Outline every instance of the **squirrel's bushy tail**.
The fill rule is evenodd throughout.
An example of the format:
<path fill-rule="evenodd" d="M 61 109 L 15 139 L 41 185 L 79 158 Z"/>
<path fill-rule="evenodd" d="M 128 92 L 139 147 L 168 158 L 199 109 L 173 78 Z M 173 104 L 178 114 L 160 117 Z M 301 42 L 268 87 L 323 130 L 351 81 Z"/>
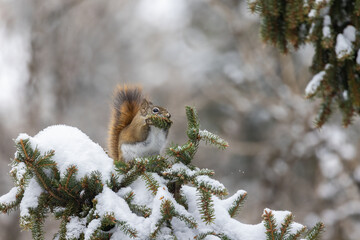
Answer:
<path fill-rule="evenodd" d="M 132 120 L 140 109 L 143 98 L 141 89 L 139 87 L 129 86 L 122 86 L 118 85 L 114 92 L 113 99 L 113 103 L 110 123 L 109 128 L 109 134 L 108 145 L 110 157 L 117 161 L 119 153 L 118 151 L 119 137 L 120 132 L 127 126 L 131 123 Z"/>

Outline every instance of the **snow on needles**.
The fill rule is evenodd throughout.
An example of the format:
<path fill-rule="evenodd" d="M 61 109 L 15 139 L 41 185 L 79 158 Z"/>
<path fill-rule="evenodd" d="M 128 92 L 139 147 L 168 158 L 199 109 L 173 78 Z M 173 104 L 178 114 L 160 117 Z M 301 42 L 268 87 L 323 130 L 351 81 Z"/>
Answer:
<path fill-rule="evenodd" d="M 90 140 L 86 135 L 76 128 L 62 125 L 57 125 L 46 128 L 33 137 L 21 133 L 17 139 L 28 139 L 33 148 L 37 147 L 42 154 L 54 150 L 55 154 L 53 158 L 61 174 L 65 174 L 66 170 L 69 166 L 76 165 L 78 171 L 77 178 L 79 179 L 95 171 L 99 171 L 102 176 L 102 180 L 104 184 L 102 192 L 95 196 L 94 212 L 98 217 L 91 219 L 85 217 L 70 216 L 69 221 L 66 225 L 66 237 L 70 239 L 79 237 L 82 232 L 85 239 L 91 239 L 93 234 L 101 225 L 102 219 L 108 215 L 114 216 L 118 224 L 123 224 L 136 231 L 136 239 L 149 239 L 150 235 L 161 228 L 156 239 L 169 239 L 173 234 L 179 239 L 193 239 L 200 234 L 212 232 L 223 233 L 231 239 L 244 240 L 266 240 L 266 229 L 263 222 L 255 225 L 241 223 L 230 216 L 229 210 L 238 197 L 246 193 L 242 189 L 227 199 L 221 199 L 215 195 L 211 197 L 214 208 L 214 221 L 210 224 L 202 220 L 203 216 L 199 207 L 200 196 L 196 187 L 184 185 L 180 190 L 181 195 L 186 199 L 187 209 L 176 201 L 167 188 L 167 180 L 154 173 L 149 173 L 159 184 L 155 192 L 147 189 L 143 179 L 139 178 L 127 187 L 121 188 L 117 191 L 113 191 L 106 183 L 112 174 L 117 174 L 114 169 L 113 162 L 99 145 Z M 28 223 L 29 210 L 37 207 L 39 203 L 39 196 L 45 192 L 33 176 L 29 182 L 20 205 L 21 216 L 24 225 Z M 197 169 L 191 170 L 182 163 L 177 163 L 165 172 L 170 174 L 180 172 L 195 177 L 196 184 L 210 185 L 220 191 L 226 191 L 225 186 L 205 175 L 195 176 Z M 134 203 L 143 205 L 151 210 L 150 216 L 144 217 L 133 212 L 124 198 L 130 193 L 134 194 Z M 159 224 L 163 217 L 162 212 L 165 203 L 169 203 L 176 213 L 170 220 L 172 228 Z M 131 239 L 120 226 L 115 226 L 111 231 L 111 239 Z M 10 192 L 0 198 L 0 203 L 7 203 L 15 201 L 18 187 L 14 187 Z M 278 225 L 281 226 L 289 212 L 272 211 Z M 13 169 L 21 178 L 24 174 L 24 165 L 14 165 Z M 297 223 L 292 223 L 292 229 L 296 231 L 304 226 Z M 185 219 L 193 222 L 190 228 Z M 209 236 L 205 239 L 214 239 L 215 237 Z"/>
<path fill-rule="evenodd" d="M 8 193 L 0 197 L 0 204 L 9 204 L 16 201 L 16 196 L 18 188 L 17 187 L 13 187 Z"/>
<path fill-rule="evenodd" d="M 324 18 L 323 24 L 323 28 L 322 30 L 324 39 L 325 38 L 330 38 L 331 36 L 331 32 L 330 28 L 331 24 L 331 19 L 329 15 L 326 15 Z"/>
<path fill-rule="evenodd" d="M 354 49 L 353 48 L 353 42 L 355 41 L 356 37 L 356 30 L 354 26 L 350 25 L 349 25 L 344 29 L 343 34 L 338 34 L 337 36 L 335 49 L 336 53 L 338 59 L 342 60 L 346 58 L 352 54 Z"/>
<path fill-rule="evenodd" d="M 312 97 L 316 93 L 319 88 L 321 83 L 324 79 L 326 74 L 326 71 L 332 67 L 332 65 L 330 64 L 328 64 L 324 67 L 326 68 L 322 71 L 321 71 L 315 75 L 313 77 L 309 83 L 307 85 L 305 89 L 305 96 L 308 98 Z"/>
<path fill-rule="evenodd" d="M 41 194 L 44 191 L 38 183 L 34 177 L 30 180 L 30 181 L 24 193 L 23 199 L 22 200 L 20 204 L 20 216 L 22 217 L 29 216 L 29 209 L 32 208 L 36 208 L 38 205 L 38 199 Z"/>
<path fill-rule="evenodd" d="M 79 238 L 81 233 L 85 228 L 86 223 L 86 219 L 81 219 L 78 217 L 71 217 L 71 219 L 69 222 L 66 227 L 67 231 L 66 235 L 66 239 L 77 239 Z"/>
<path fill-rule="evenodd" d="M 59 170 L 63 177 L 66 172 L 67 168 L 74 164 L 77 168 L 78 172 L 76 176 L 78 180 L 94 171 L 100 171 L 104 183 L 109 180 L 112 172 L 114 172 L 113 159 L 109 158 L 100 145 L 95 143 L 85 134 L 78 129 L 77 128 L 64 125 L 55 125 L 46 128 L 33 137 L 31 137 L 26 134 L 20 134 L 16 141 L 20 141 L 20 139 L 29 139 L 33 148 L 37 147 L 42 154 L 49 151 L 54 150 L 55 154 L 52 160 L 56 162 Z"/>
<path fill-rule="evenodd" d="M 313 77 L 309 83 L 308 83 L 306 87 L 305 92 L 306 97 L 310 97 L 315 94 L 320 85 L 321 81 L 323 80 L 326 73 L 325 71 L 322 71 L 313 76 Z"/>

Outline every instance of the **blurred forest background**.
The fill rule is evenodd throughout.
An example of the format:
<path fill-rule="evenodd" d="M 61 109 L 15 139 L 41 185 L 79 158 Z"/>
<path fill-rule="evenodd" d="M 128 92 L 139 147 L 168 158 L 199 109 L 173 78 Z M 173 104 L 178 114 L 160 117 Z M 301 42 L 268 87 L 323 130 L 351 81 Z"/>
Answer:
<path fill-rule="evenodd" d="M 196 161 L 199 166 L 214 169 L 216 176 L 232 193 L 241 188 L 248 192 L 248 198 L 239 217 L 240 221 L 247 223 L 260 223 L 263 208 L 267 207 L 277 210 L 291 210 L 297 221 L 312 227 L 319 219 L 327 225 L 322 239 L 333 240 L 358 240 L 360 233 L 360 167 L 359 162 L 360 130 L 358 121 L 346 129 L 341 126 L 341 117 L 335 114 L 330 122 L 319 131 L 312 126 L 318 104 L 304 99 L 304 88 L 311 77 L 308 69 L 314 51 L 310 46 L 287 56 L 281 55 L 277 50 L 262 43 L 259 36 L 259 19 L 250 13 L 244 0 L 26 0 L 0 0 L 0 195 L 7 193 L 13 184 L 8 174 L 10 161 L 15 151 L 13 140 L 21 131 L 33 135 L 47 126 L 55 124 L 67 124 L 80 129 L 105 148 L 112 91 L 117 83 L 141 84 L 145 92 L 153 102 L 168 108 L 174 122 L 170 135 L 170 142 L 183 142 L 186 138 L 185 105 L 195 106 L 199 112 L 202 127 L 218 134 L 229 142 L 230 146 L 226 151 L 213 150 L 205 146 L 201 147 Z M 30 232 L 20 232 L 18 225 L 18 212 L 8 216 L 0 214 L 0 240 L 23 240 L 32 238 Z M 46 226 L 49 240 L 59 224 L 55 221 L 49 221 Z"/>

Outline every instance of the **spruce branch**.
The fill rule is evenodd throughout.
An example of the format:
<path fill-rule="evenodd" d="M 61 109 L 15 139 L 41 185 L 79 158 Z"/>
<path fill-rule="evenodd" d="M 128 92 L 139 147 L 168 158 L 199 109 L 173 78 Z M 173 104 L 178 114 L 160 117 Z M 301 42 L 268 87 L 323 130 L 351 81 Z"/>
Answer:
<path fill-rule="evenodd" d="M 61 197 L 57 195 L 55 191 L 51 187 L 51 179 L 44 173 L 43 169 L 51 168 L 57 164 L 50 159 L 54 156 L 54 151 L 50 151 L 43 156 L 41 156 L 37 148 L 33 151 L 30 144 L 29 139 L 21 139 L 17 144 L 17 148 L 18 150 L 16 158 L 19 161 L 24 162 L 28 168 L 32 170 L 35 174 L 40 185 L 54 198 L 60 201 L 65 201 Z M 40 165 L 37 164 L 40 163 Z"/>
<path fill-rule="evenodd" d="M 46 207 L 47 207 L 48 196 L 44 193 L 39 197 L 39 203 L 37 208 L 33 209 L 29 209 L 30 217 L 30 224 L 26 226 L 29 227 L 32 233 L 32 238 L 35 240 L 42 240 L 44 239 L 44 235 L 43 226 L 45 221 L 46 215 L 48 211 Z"/>
<path fill-rule="evenodd" d="M 264 210 L 264 212 L 263 216 L 262 216 L 264 220 L 264 224 L 266 228 L 266 230 L 267 240 L 277 240 L 277 235 L 276 228 L 277 226 L 272 211 Z"/>
<path fill-rule="evenodd" d="M 130 191 L 124 195 L 123 198 L 126 202 L 128 205 L 131 211 L 138 215 L 138 216 L 142 216 L 146 218 L 151 214 L 151 209 L 147 207 L 144 205 L 138 205 L 133 203 L 134 197 L 135 199 L 135 195 L 134 191 Z"/>
<path fill-rule="evenodd" d="M 132 238 L 136 238 L 138 234 L 138 233 L 135 228 L 133 228 L 125 221 L 121 221 L 115 220 L 115 223 L 116 221 L 118 227 L 127 235 Z"/>
<path fill-rule="evenodd" d="M 240 210 L 244 203 L 247 197 L 247 193 L 245 191 L 243 194 L 239 194 L 239 195 L 232 204 L 230 208 L 228 210 L 229 214 L 231 217 L 235 217 L 240 211 Z"/>
<path fill-rule="evenodd" d="M 67 230 L 66 228 L 68 221 L 66 217 L 63 217 L 60 224 L 60 229 L 57 235 L 55 235 L 59 237 L 57 238 L 60 240 L 66 239 L 66 234 Z"/>
<path fill-rule="evenodd" d="M 300 238 L 306 230 L 306 227 L 303 227 L 294 234 L 289 234 L 288 238 L 286 239 L 289 240 L 296 240 Z"/>
<path fill-rule="evenodd" d="M 173 217 L 175 213 L 175 210 L 173 205 L 170 200 L 163 200 L 160 207 L 161 211 L 161 217 L 157 222 L 155 226 L 156 227 L 154 231 L 151 234 L 151 238 L 155 239 L 159 232 L 163 224 L 167 222 L 170 222 Z"/>
<path fill-rule="evenodd" d="M 199 212 L 200 212 L 202 216 L 201 217 L 206 224 L 210 224 L 214 221 L 215 217 L 215 213 L 214 206 L 212 198 L 211 193 L 205 189 L 199 189 L 198 192 L 199 196 L 198 200 L 199 208 Z"/>
<path fill-rule="evenodd" d="M 198 116 L 196 109 L 192 107 L 187 106 L 185 107 L 186 113 L 186 114 L 188 122 L 188 129 L 194 129 L 192 128 L 198 129 L 200 125 L 199 123 Z M 191 136 L 194 136 L 192 135 L 190 134 L 189 138 L 192 139 Z M 197 138 L 196 137 L 196 136 L 193 137 Z"/>
<path fill-rule="evenodd" d="M 222 139 L 218 136 L 206 130 L 200 130 L 199 133 L 199 137 L 206 142 L 206 143 L 215 145 L 216 146 L 221 149 L 224 149 L 228 147 L 229 146 L 227 142 L 226 141 Z"/>
<path fill-rule="evenodd" d="M 24 195 L 24 188 L 20 187 L 14 187 L 14 188 L 10 190 L 11 191 L 0 198 L 0 211 L 3 213 L 8 213 L 8 214 L 12 211 L 16 210 L 21 202 L 22 199 Z"/>
<path fill-rule="evenodd" d="M 197 228 L 198 225 L 193 217 L 186 216 L 183 214 L 181 214 L 177 211 L 176 210 L 174 205 L 170 200 L 166 199 L 167 200 L 162 200 L 162 202 L 160 208 L 161 213 L 161 217 L 157 222 L 155 226 L 155 230 L 151 233 L 151 238 L 156 239 L 156 237 L 159 233 L 161 231 L 161 227 L 166 223 L 169 224 L 173 217 L 175 217 L 184 222 L 188 227 L 193 228 Z"/>
<path fill-rule="evenodd" d="M 143 180 L 144 179 L 147 189 L 152 192 L 153 195 L 155 196 L 159 187 L 159 184 L 155 179 L 150 173 L 144 173 L 142 176 Z"/>
<path fill-rule="evenodd" d="M 251 11 L 257 13 L 261 19 L 261 33 L 263 41 L 271 44 L 278 48 L 281 52 L 286 53 L 292 48 L 296 50 L 301 46 L 307 43 L 311 43 L 315 48 L 311 69 L 314 77 L 321 72 L 326 71 L 326 79 L 318 83 L 318 88 L 310 93 L 305 92 L 308 98 L 320 98 L 322 101 L 316 122 L 316 127 L 320 127 L 327 122 L 335 107 L 338 106 L 343 116 L 343 124 L 345 127 L 351 124 L 352 117 L 360 114 L 360 69 L 358 61 L 359 49 L 359 27 L 360 1 L 305 1 L 301 0 L 291 1 L 282 0 L 276 1 L 248 0 L 248 4 Z M 325 67 L 329 65 L 332 65 L 333 71 L 327 71 Z M 313 79 L 308 83 L 308 87 L 313 84 Z"/>
<path fill-rule="evenodd" d="M 175 217 L 184 222 L 185 222 L 185 223 L 188 227 L 193 229 L 198 227 L 198 225 L 194 218 L 192 217 L 185 216 L 184 214 L 181 214 L 177 212 L 174 213 L 174 217 Z"/>
<path fill-rule="evenodd" d="M 285 239 L 285 237 L 289 232 L 291 228 L 290 225 L 291 224 L 293 220 L 293 216 L 292 214 L 288 214 L 285 219 L 284 221 L 285 222 L 281 224 L 280 232 L 280 236 L 279 239 L 281 240 Z"/>
<path fill-rule="evenodd" d="M 195 152 L 196 145 L 192 142 L 188 141 L 190 142 L 188 142 L 181 146 L 177 145 L 168 149 L 167 154 L 173 157 L 174 157 L 176 162 L 181 162 L 185 164 L 186 165 L 190 164 L 193 158 L 193 152 Z"/>
<path fill-rule="evenodd" d="M 221 183 L 216 180 L 212 179 L 207 176 L 201 175 L 203 176 L 198 176 L 193 179 L 192 183 L 199 189 L 203 191 L 209 192 L 215 195 L 220 196 L 224 196 L 228 194 L 227 189 Z"/>
<path fill-rule="evenodd" d="M 317 240 L 319 239 L 321 234 L 324 230 L 325 227 L 323 223 L 319 222 L 320 223 L 317 223 L 313 229 L 309 231 L 309 232 L 306 237 L 306 240 Z"/>
<path fill-rule="evenodd" d="M 149 172 L 160 173 L 171 166 L 167 158 L 159 155 L 157 156 L 151 156 L 143 159 L 146 161 L 146 171 Z"/>
<path fill-rule="evenodd" d="M 116 169 L 120 172 L 124 174 L 124 175 L 120 183 L 121 188 L 122 187 L 125 187 L 131 184 L 132 183 L 140 176 L 144 173 L 146 169 L 145 162 L 143 161 L 136 161 L 136 159 L 131 161 L 130 162 L 125 164 L 126 167 L 121 169 Z"/>

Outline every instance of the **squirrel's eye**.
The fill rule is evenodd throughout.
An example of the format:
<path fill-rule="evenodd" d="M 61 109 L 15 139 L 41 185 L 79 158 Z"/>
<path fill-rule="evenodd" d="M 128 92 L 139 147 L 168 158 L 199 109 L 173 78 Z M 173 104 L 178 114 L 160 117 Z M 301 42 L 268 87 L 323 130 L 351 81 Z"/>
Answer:
<path fill-rule="evenodd" d="M 154 107 L 152 111 L 154 112 L 152 113 L 158 113 L 159 112 L 159 108 L 155 107 Z"/>

